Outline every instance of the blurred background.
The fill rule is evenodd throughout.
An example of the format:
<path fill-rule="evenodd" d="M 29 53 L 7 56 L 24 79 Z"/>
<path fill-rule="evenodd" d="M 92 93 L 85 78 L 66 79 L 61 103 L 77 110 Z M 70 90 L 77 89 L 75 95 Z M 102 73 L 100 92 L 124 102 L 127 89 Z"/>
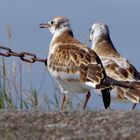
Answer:
<path fill-rule="evenodd" d="M 111 37 L 114 44 L 118 51 L 124 56 L 140 71 L 140 54 L 140 41 L 140 0 L 123 0 L 114 1 L 110 0 L 106 1 L 98 0 L 77 1 L 73 0 L 68 1 L 62 0 L 57 1 L 51 0 L 23 0 L 25 1 L 14 0 L 11 1 L 7 0 L 1 1 L 0 8 L 0 44 L 10 48 L 14 51 L 20 52 L 25 51 L 33 53 L 42 58 L 46 58 L 48 53 L 48 49 L 52 36 L 49 31 L 40 29 L 39 24 L 43 22 L 47 22 L 49 20 L 53 17 L 58 15 L 62 15 L 66 17 L 70 20 L 73 31 L 76 38 L 90 47 L 91 45 L 88 41 L 89 29 L 92 24 L 96 22 L 102 22 L 107 23 L 110 29 Z M 22 61 L 18 58 L 11 57 L 7 58 L 0 57 L 1 65 L 0 63 L 1 73 L 1 88 L 5 93 L 4 97 L 8 101 L 7 96 L 14 101 L 13 105 L 16 108 L 28 108 L 33 106 L 31 102 L 38 108 L 46 108 L 46 104 L 47 104 L 47 108 L 51 109 L 50 104 L 52 104 L 53 108 L 58 108 L 59 93 L 57 87 L 55 83 L 49 74 L 47 69 L 43 63 L 37 62 L 33 64 L 28 64 Z M 102 99 L 92 90 L 92 96 L 88 104 L 88 108 L 92 110 L 95 109 L 103 109 Z M 111 106 L 115 109 L 130 109 L 133 105 L 129 103 L 112 103 Z M 76 95 L 76 97 L 72 97 L 73 99 L 73 106 L 80 106 L 82 100 L 83 100 L 84 95 Z M 3 94 L 0 98 L 2 101 Z M 136 108 L 140 108 L 139 104 Z M 44 105 L 44 100 L 47 101 Z M 6 107 L 9 106 L 3 103 Z"/>

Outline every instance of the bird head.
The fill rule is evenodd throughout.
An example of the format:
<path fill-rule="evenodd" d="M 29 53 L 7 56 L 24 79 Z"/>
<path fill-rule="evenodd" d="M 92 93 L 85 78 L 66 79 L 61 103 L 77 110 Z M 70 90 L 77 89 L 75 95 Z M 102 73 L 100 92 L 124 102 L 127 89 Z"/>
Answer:
<path fill-rule="evenodd" d="M 54 17 L 53 19 L 46 23 L 42 23 L 40 24 L 40 28 L 45 28 L 49 29 L 49 31 L 53 34 L 55 34 L 57 32 L 61 32 L 62 30 L 62 32 L 66 30 L 70 30 L 70 24 L 68 19 L 62 16 L 56 16 L 58 17 Z"/>
<path fill-rule="evenodd" d="M 90 41 L 96 40 L 95 39 L 100 37 L 104 35 L 109 35 L 109 28 L 106 24 L 102 23 L 95 23 L 91 26 L 90 31 Z"/>

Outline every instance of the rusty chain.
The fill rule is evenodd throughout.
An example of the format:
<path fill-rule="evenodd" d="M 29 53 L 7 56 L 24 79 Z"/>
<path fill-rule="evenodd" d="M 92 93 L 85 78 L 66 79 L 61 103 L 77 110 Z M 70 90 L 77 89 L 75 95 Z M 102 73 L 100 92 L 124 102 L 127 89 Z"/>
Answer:
<path fill-rule="evenodd" d="M 2 46 L 0 46 L 0 55 L 6 57 L 15 56 L 13 57 L 18 57 L 23 61 L 30 63 L 33 63 L 37 61 L 39 62 L 43 62 L 47 67 L 47 57 L 46 59 L 38 58 L 35 54 L 27 52 L 23 52 L 19 53 L 13 51 L 9 48 Z"/>

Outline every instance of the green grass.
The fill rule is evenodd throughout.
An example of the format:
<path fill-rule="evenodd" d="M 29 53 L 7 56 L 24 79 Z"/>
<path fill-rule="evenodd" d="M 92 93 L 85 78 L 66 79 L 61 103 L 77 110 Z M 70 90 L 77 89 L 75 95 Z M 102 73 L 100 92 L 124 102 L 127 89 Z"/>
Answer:
<path fill-rule="evenodd" d="M 29 64 L 21 61 L 21 60 L 17 62 L 13 62 L 12 67 L 9 71 L 9 67 L 6 62 L 8 59 L 8 63 L 10 58 L 5 59 L 4 57 L 0 56 L 0 109 L 22 109 L 26 110 L 31 109 L 36 109 L 55 110 L 59 110 L 60 108 L 60 103 L 61 95 L 59 92 L 59 90 L 54 87 L 54 90 L 52 94 L 52 98 L 47 97 L 47 93 L 44 94 L 44 91 L 40 92 L 42 87 L 41 85 L 38 90 L 37 88 L 33 86 L 32 75 L 32 66 L 30 68 L 23 72 L 25 65 L 29 65 Z M 28 74 L 28 81 L 27 79 L 28 83 L 27 83 L 29 86 L 27 90 L 26 86 L 25 88 L 23 84 L 25 81 L 24 76 Z M 72 102 L 70 99 L 66 104 L 66 108 L 72 109 Z M 43 80 L 42 82 L 38 81 L 42 86 Z M 42 77 L 44 78 L 44 74 Z M 51 79 L 50 81 L 47 82 L 51 82 Z M 32 64 L 30 65 L 35 65 L 33 64 Z"/>

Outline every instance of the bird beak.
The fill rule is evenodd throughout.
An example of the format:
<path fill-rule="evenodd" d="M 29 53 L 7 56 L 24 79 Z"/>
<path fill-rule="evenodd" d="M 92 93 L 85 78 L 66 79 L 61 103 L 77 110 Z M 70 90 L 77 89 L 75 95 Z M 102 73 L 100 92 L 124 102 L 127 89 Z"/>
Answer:
<path fill-rule="evenodd" d="M 50 28 L 50 24 L 46 23 L 41 23 L 40 26 L 40 28 L 48 28 L 46 29 Z"/>

